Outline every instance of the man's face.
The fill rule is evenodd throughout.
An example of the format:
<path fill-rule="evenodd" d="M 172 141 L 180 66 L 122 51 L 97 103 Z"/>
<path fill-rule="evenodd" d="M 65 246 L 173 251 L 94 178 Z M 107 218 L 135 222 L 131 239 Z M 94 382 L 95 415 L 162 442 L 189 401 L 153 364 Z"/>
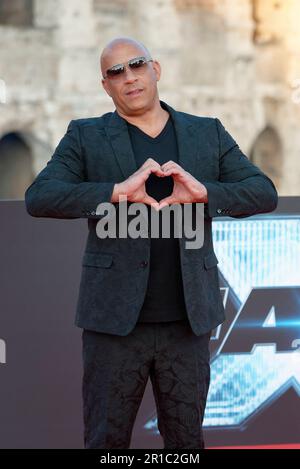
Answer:
<path fill-rule="evenodd" d="M 126 71 L 115 77 L 102 79 L 102 84 L 104 88 L 113 101 L 117 109 L 124 115 L 137 115 L 150 108 L 154 103 L 158 95 L 157 86 L 157 82 L 160 77 L 160 64 L 156 61 L 148 62 L 140 68 L 136 69 L 130 69 L 126 64 Z M 144 50 L 139 48 L 135 45 L 123 43 L 115 46 L 104 55 L 102 61 L 102 72 L 105 77 L 106 70 L 115 65 L 125 63 L 134 58 L 143 56 L 149 58 Z M 132 90 L 139 90 L 139 92 L 131 94 Z"/>

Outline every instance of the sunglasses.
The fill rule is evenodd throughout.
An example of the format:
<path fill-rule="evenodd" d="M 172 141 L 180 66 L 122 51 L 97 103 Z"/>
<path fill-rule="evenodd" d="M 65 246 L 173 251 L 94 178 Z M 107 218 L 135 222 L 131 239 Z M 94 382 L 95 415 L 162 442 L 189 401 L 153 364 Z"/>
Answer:
<path fill-rule="evenodd" d="M 151 59 L 146 59 L 145 57 L 141 56 L 142 57 L 137 57 L 132 59 L 125 63 L 121 64 L 114 65 L 114 66 L 106 70 L 106 75 L 102 77 L 104 78 L 102 79 L 110 78 L 108 79 L 113 79 L 121 75 L 125 72 L 127 65 L 132 71 L 136 70 L 141 69 L 149 62 L 153 62 L 153 60 Z"/>

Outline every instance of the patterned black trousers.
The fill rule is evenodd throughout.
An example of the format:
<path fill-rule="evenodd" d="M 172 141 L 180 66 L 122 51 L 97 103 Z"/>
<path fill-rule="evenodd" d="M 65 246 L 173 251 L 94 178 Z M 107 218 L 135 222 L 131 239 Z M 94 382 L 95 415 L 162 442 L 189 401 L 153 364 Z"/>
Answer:
<path fill-rule="evenodd" d="M 120 336 L 86 330 L 82 332 L 83 374 L 82 390 L 84 423 L 84 448 L 129 448 L 135 419 L 142 400 L 147 382 L 150 377 L 157 409 L 157 425 L 164 442 L 164 448 L 172 449 L 176 448 L 204 448 L 202 425 L 210 379 L 209 350 L 210 333 L 198 337 L 194 334 L 187 319 L 169 322 L 151 323 L 137 323 L 134 329 L 126 336 Z"/>

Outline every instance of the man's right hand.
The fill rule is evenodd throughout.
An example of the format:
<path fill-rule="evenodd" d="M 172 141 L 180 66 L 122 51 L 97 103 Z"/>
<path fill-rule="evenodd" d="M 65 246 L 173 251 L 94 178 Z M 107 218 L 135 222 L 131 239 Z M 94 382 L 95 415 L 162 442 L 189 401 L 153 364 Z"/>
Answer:
<path fill-rule="evenodd" d="M 126 195 L 128 202 L 143 203 L 150 205 L 157 210 L 159 210 L 159 202 L 147 194 L 146 190 L 145 183 L 151 173 L 155 174 L 159 177 L 164 177 L 164 172 L 156 161 L 149 157 L 142 166 L 126 180 L 120 183 L 115 184 L 111 199 L 112 203 L 120 202 L 119 196 Z"/>

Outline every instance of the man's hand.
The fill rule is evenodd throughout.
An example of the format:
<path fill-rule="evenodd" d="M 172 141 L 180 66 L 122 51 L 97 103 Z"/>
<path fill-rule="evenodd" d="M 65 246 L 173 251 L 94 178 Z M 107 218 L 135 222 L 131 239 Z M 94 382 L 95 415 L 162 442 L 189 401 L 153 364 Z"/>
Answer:
<path fill-rule="evenodd" d="M 208 202 L 207 194 L 207 190 L 205 186 L 194 178 L 191 174 L 186 171 L 179 165 L 171 160 L 161 166 L 165 176 L 172 176 L 174 182 L 173 191 L 171 195 L 161 200 L 159 204 L 159 210 L 168 205 L 179 203 Z"/>
<path fill-rule="evenodd" d="M 113 193 L 111 198 L 111 202 L 120 202 L 119 196 L 126 195 L 128 201 L 133 202 L 140 203 L 144 203 L 150 205 L 157 210 L 159 210 L 159 202 L 147 194 L 145 186 L 145 183 L 151 173 L 155 174 L 159 177 L 164 177 L 165 174 L 160 165 L 156 161 L 149 157 L 145 162 L 139 169 L 123 182 L 115 184 Z"/>

